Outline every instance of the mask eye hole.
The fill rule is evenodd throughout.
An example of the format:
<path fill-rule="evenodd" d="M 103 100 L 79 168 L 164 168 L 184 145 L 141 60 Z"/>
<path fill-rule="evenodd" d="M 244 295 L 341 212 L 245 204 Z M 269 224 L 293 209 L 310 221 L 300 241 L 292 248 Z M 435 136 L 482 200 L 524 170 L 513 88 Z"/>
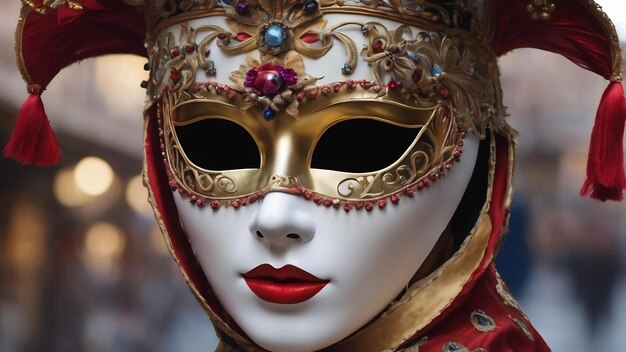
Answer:
<path fill-rule="evenodd" d="M 342 121 L 332 126 L 326 130 L 315 146 L 311 163 L 311 168 L 354 173 L 364 173 L 377 171 L 385 168 L 397 161 L 410 146 L 419 132 L 420 128 L 407 128 L 372 119 L 359 118 Z"/>
<path fill-rule="evenodd" d="M 219 171 L 243 169 L 256 169 L 260 168 L 261 159 L 259 150 L 253 138 L 245 128 L 231 121 L 219 118 L 208 118 L 186 125 L 176 126 L 175 131 L 181 147 L 188 159 L 194 164 L 202 169 Z"/>

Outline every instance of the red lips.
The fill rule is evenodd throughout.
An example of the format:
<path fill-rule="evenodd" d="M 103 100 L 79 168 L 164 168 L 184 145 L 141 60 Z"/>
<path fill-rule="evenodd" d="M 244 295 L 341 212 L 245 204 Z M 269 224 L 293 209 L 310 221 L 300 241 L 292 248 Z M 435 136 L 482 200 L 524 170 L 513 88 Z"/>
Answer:
<path fill-rule="evenodd" d="M 313 275 L 293 265 L 287 265 L 279 269 L 277 269 L 268 264 L 262 264 L 242 275 L 249 288 L 261 299 L 268 302 L 280 304 L 292 304 L 301 303 L 310 299 L 325 287 L 331 281 L 320 279 Z"/>

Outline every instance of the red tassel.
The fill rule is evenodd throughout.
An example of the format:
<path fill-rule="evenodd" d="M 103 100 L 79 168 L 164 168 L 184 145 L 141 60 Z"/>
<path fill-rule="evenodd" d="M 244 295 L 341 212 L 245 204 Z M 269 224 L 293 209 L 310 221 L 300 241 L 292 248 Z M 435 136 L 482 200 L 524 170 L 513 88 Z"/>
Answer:
<path fill-rule="evenodd" d="M 46 166 L 55 164 L 60 161 L 60 149 L 55 135 L 52 130 L 44 109 L 43 103 L 39 94 L 35 93 L 31 93 L 23 105 L 18 115 L 16 125 L 7 145 L 4 150 L 4 156 L 15 158 L 23 164 L 41 166 Z"/>
<path fill-rule="evenodd" d="M 605 91 L 598 108 L 595 123 L 592 131 L 587 168 L 587 178 L 580 192 L 582 194 L 601 201 L 612 200 L 619 201 L 624 198 L 623 191 L 626 187 L 626 178 L 624 170 L 623 140 L 626 117 L 626 101 L 622 84 L 618 82 L 612 82 Z"/>

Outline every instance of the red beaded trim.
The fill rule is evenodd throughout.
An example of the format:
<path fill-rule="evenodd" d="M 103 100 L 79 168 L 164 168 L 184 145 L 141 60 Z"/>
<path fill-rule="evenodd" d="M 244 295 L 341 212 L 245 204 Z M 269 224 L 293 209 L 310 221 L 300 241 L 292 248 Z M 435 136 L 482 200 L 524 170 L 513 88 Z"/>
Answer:
<path fill-rule="evenodd" d="M 383 209 L 389 204 L 398 205 L 402 197 L 413 198 L 415 193 L 427 188 L 432 184 L 444 177 L 446 172 L 450 170 L 454 164 L 460 162 L 463 153 L 464 137 L 468 130 L 461 130 L 456 146 L 450 158 L 440 166 L 434 168 L 414 182 L 393 194 L 365 200 L 346 200 L 322 195 L 304 187 L 283 189 L 266 189 L 258 191 L 252 194 L 236 198 L 223 199 L 211 198 L 196 194 L 184 187 L 173 175 L 166 157 L 163 129 L 159 127 L 160 145 L 169 186 L 173 192 L 177 192 L 183 197 L 188 197 L 191 204 L 202 208 L 208 205 L 215 211 L 222 207 L 231 206 L 236 209 L 256 202 L 270 192 L 279 191 L 300 196 L 307 200 L 311 200 L 317 205 L 329 208 L 342 209 L 346 212 L 353 210 L 360 211 L 360 210 L 371 211 L 376 207 Z M 159 126 L 161 127 L 160 105 L 157 109 Z"/>
<path fill-rule="evenodd" d="M 394 92 L 398 92 L 403 97 L 410 89 L 401 82 L 392 79 L 386 84 L 378 84 L 374 81 L 362 80 L 349 80 L 330 83 L 326 85 L 306 87 L 302 91 L 294 92 L 297 100 L 301 102 L 306 99 L 316 99 L 319 94 L 327 96 L 333 93 L 339 93 L 343 87 L 351 90 L 358 87 L 367 90 L 371 90 L 376 93 L 380 92 L 384 89 Z M 231 101 L 238 97 L 244 97 L 257 96 L 255 93 L 225 84 L 212 81 L 201 83 L 195 83 L 190 90 L 192 93 L 205 90 L 215 94 L 226 95 Z M 449 92 L 447 88 L 441 84 L 433 84 L 433 90 L 426 93 L 419 92 L 423 98 L 434 98 L 438 94 L 440 99 L 444 99 L 449 96 Z M 174 68 L 172 68 L 170 74 L 177 77 L 180 73 Z M 165 91 L 172 89 L 170 85 L 165 85 L 161 88 Z"/>

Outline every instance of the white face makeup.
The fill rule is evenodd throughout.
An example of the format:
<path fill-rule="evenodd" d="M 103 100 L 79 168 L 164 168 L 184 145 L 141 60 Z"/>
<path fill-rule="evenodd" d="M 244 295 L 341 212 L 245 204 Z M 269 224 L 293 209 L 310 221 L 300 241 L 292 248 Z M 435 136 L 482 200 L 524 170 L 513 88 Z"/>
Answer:
<path fill-rule="evenodd" d="M 405 287 L 431 251 L 452 217 L 471 178 L 478 151 L 479 139 L 471 132 L 465 138 L 464 155 L 460 162 L 441 180 L 415 194 L 414 198 L 403 197 L 398 205 L 390 204 L 383 209 L 347 213 L 340 209 L 320 206 L 300 196 L 279 192 L 271 192 L 255 203 L 238 209 L 224 208 L 217 210 L 193 206 L 187 199 L 175 194 L 175 200 L 181 219 L 200 264 L 217 296 L 227 311 L 250 338 L 261 347 L 273 351 L 313 351 L 332 345 L 359 329 L 384 309 Z M 288 265 L 297 267 L 320 279 L 329 281 L 317 294 L 299 303 L 272 303 L 267 300 L 302 301 L 302 296 L 287 292 L 261 286 L 256 294 L 242 276 L 263 263 L 278 269 Z"/>

